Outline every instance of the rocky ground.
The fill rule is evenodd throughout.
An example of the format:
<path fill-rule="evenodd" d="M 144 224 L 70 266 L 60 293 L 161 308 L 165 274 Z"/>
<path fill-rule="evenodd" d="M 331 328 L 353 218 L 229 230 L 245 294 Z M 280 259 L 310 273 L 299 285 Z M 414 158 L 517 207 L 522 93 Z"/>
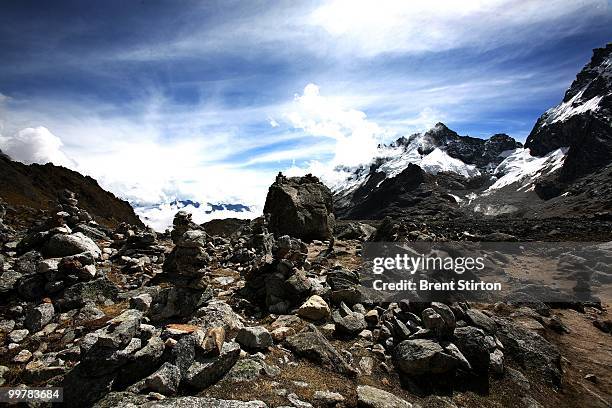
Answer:
<path fill-rule="evenodd" d="M 361 249 L 366 240 L 557 240 L 610 241 L 610 221 L 592 219 L 579 227 L 574 221 L 561 219 L 528 226 L 518 220 L 476 221 L 385 220 L 374 223 L 344 222 L 336 224 L 327 205 L 332 200 L 316 179 L 294 180 L 279 179 L 274 189 L 276 198 L 268 204 L 273 216 L 246 222 L 215 222 L 207 227 L 194 224 L 187 213 L 177 213 L 172 231 L 162 234 L 125 223 L 111 229 L 95 222 L 68 190 L 59 195 L 57 208 L 42 215 L 26 230 L 21 223 L 0 224 L 0 384 L 4 386 L 63 386 L 65 406 L 127 407 L 131 406 L 230 407 L 575 407 L 608 407 L 612 399 L 610 298 L 587 303 L 546 304 L 535 299 L 493 304 L 381 301 L 360 286 Z M 18 211 L 1 207 L 0 219 L 19 220 Z M 612 275 L 608 263 L 605 277 Z"/>

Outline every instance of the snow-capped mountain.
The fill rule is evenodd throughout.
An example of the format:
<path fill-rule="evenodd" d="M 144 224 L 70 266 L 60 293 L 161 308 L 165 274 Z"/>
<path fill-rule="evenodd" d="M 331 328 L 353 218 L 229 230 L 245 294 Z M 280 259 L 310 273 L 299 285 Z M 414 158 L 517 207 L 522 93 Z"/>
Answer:
<path fill-rule="evenodd" d="M 609 164 L 612 160 L 612 42 L 605 47 L 595 49 L 591 60 L 581 71 L 566 92 L 561 103 L 545 112 L 537 121 L 525 144 L 535 156 L 544 156 L 554 150 L 564 147 L 568 148 L 567 157 L 560 175 L 562 179 L 568 181 L 591 172 Z"/>
<path fill-rule="evenodd" d="M 186 211 L 192 214 L 194 221 L 199 224 L 218 218 L 236 218 L 245 219 L 257 217 L 261 211 L 255 206 L 249 206 L 238 203 L 201 203 L 197 201 L 185 199 L 174 199 L 170 201 L 153 205 L 134 205 L 135 212 L 145 224 L 153 228 L 158 231 L 163 231 L 172 225 L 173 218 L 178 211 Z"/>
<path fill-rule="evenodd" d="M 353 169 L 345 181 L 335 186 L 336 208 L 340 215 L 350 217 L 358 216 L 368 218 L 367 211 L 362 211 L 365 207 L 374 209 L 385 202 L 388 207 L 389 202 L 381 197 L 380 191 L 385 190 L 389 193 L 396 190 L 390 185 L 400 180 L 404 180 L 397 193 L 403 196 L 392 207 L 396 209 L 414 205 L 414 199 L 408 199 L 410 193 L 406 187 L 408 173 L 427 184 L 431 184 L 431 189 L 421 192 L 431 205 L 434 190 L 442 194 L 441 198 L 445 205 L 447 200 L 454 206 L 471 202 L 475 190 L 483 190 L 488 181 L 488 186 L 505 177 L 507 173 L 512 173 L 515 181 L 507 177 L 499 184 L 511 184 L 534 172 L 535 163 L 530 163 L 524 171 L 520 170 L 521 156 L 524 150 L 521 144 L 506 134 L 496 134 L 485 140 L 457 134 L 442 123 L 438 123 L 430 131 L 400 138 L 389 145 L 379 146 L 378 153 L 369 165 Z M 389 210 L 383 210 L 380 214 L 390 215 Z M 448 183 L 447 189 L 441 186 Z M 423 174 L 416 170 L 417 166 Z M 381 203 L 376 205 L 373 201 Z"/>
<path fill-rule="evenodd" d="M 524 147 L 508 135 L 496 134 L 485 140 L 459 135 L 440 122 L 427 132 L 399 138 L 392 144 L 379 146 L 378 152 L 369 165 L 350 169 L 338 169 L 348 175 L 346 179 L 334 186 L 336 212 L 342 218 L 380 218 L 387 215 L 413 215 L 437 213 L 452 217 L 457 211 L 476 211 L 490 216 L 509 213 L 528 215 L 538 214 L 545 201 L 558 196 L 562 198 L 550 202 L 556 206 L 554 211 L 575 212 L 577 204 L 571 197 L 597 197 L 598 204 L 588 203 L 604 210 L 610 210 L 610 188 L 588 181 L 591 174 L 610 174 L 612 163 L 612 43 L 595 51 L 592 59 L 577 76 L 560 104 L 548 110 L 538 119 Z M 585 194 L 585 189 L 593 190 Z"/>

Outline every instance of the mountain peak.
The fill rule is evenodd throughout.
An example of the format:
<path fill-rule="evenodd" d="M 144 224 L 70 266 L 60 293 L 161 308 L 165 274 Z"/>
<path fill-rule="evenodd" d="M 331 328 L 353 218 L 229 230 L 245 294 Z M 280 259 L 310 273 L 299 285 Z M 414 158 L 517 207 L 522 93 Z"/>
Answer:
<path fill-rule="evenodd" d="M 437 122 L 427 133 L 432 132 L 437 132 L 435 133 L 444 132 L 450 132 L 455 133 L 455 132 L 448 128 L 445 124 L 441 122 Z"/>
<path fill-rule="evenodd" d="M 586 174 L 612 161 L 612 99 L 612 42 L 604 47 L 595 49 L 591 60 L 578 74 L 567 91 L 561 103 L 545 112 L 537 121 L 525 144 L 535 156 L 543 156 L 559 148 L 570 148 L 563 171 L 565 178 L 572 178 L 578 175 Z"/>

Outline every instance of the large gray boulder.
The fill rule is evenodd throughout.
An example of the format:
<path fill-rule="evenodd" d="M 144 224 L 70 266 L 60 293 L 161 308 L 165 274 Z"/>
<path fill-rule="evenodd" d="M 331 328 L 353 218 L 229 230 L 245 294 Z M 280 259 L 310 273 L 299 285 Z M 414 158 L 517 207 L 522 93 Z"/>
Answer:
<path fill-rule="evenodd" d="M 269 332 L 265 327 L 261 326 L 255 326 L 253 327 L 245 327 L 241 329 L 238 333 L 236 337 L 236 341 L 247 350 L 265 350 L 273 344 L 272 338 Z"/>
<path fill-rule="evenodd" d="M 425 375 L 441 374 L 450 372 L 460 366 L 465 365 L 465 359 L 454 345 L 450 350 L 446 350 L 439 344 L 431 340 L 425 339 L 416 339 L 412 340 L 406 340 L 402 342 L 395 348 L 394 352 L 395 364 L 402 373 L 415 377 Z"/>
<path fill-rule="evenodd" d="M 495 318 L 498 328 L 495 334 L 504 346 L 504 354 L 508 355 L 515 361 L 525 368 L 532 369 L 538 372 L 544 380 L 558 386 L 561 382 L 561 356 L 557 347 L 549 342 L 537 333 L 507 319 L 499 318 Z"/>
<path fill-rule="evenodd" d="M 288 178 L 279 173 L 275 181 L 269 189 L 264 208 L 264 213 L 268 218 L 268 229 L 276 235 L 288 235 L 305 240 L 322 239 L 328 239 L 332 237 L 335 223 L 335 217 L 333 213 L 332 191 L 311 174 L 301 177 Z"/>
<path fill-rule="evenodd" d="M 39 331 L 53 319 L 55 313 L 53 305 L 50 303 L 43 303 L 35 307 L 31 307 L 26 310 L 26 314 L 24 323 L 26 327 L 31 331 L 29 332 L 35 333 Z"/>
<path fill-rule="evenodd" d="M 43 246 L 42 251 L 45 257 L 62 257 L 79 254 L 85 252 L 90 252 L 97 260 L 101 255 L 101 250 L 93 240 L 82 233 L 78 232 L 73 234 L 55 234 L 48 239 Z"/>
<path fill-rule="evenodd" d="M 220 380 L 234 365 L 238 359 L 240 354 L 240 347 L 237 343 L 233 342 L 225 342 L 222 347 L 221 352 L 218 356 L 203 356 L 196 354 L 195 359 L 184 374 L 183 379 L 190 387 L 198 390 L 202 390 L 210 386 Z"/>
<path fill-rule="evenodd" d="M 285 341 L 285 345 L 296 355 L 310 360 L 321 365 L 329 367 L 337 372 L 351 376 L 356 376 L 356 371 L 322 334 L 314 325 L 310 324 L 307 331 L 301 332 L 289 337 Z"/>
<path fill-rule="evenodd" d="M 411 408 L 412 404 L 386 391 L 367 385 L 359 385 L 357 389 L 358 406 L 365 408 Z"/>

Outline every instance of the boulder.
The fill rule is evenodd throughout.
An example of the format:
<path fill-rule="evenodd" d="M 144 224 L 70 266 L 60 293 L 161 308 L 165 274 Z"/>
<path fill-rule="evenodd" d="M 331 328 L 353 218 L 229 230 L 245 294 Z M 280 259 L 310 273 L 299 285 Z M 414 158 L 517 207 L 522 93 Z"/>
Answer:
<path fill-rule="evenodd" d="M 26 329 L 16 329 L 18 330 L 14 330 L 8 335 L 8 339 L 13 343 L 19 343 L 23 341 L 28 335 L 30 330 Z"/>
<path fill-rule="evenodd" d="M 272 346 L 273 342 L 272 338 L 268 330 L 261 326 L 256 326 L 252 327 L 245 327 L 241 329 L 238 333 L 236 337 L 236 341 L 247 350 L 264 350 L 271 346 Z"/>
<path fill-rule="evenodd" d="M 199 325 L 203 329 L 208 329 L 218 327 L 222 327 L 226 332 L 238 330 L 242 328 L 243 324 L 239 316 L 232 309 L 230 305 L 220 300 L 214 300 L 209 302 L 206 306 L 199 308 L 196 312 L 194 317 L 190 321 L 191 324 Z"/>
<path fill-rule="evenodd" d="M 285 341 L 286 346 L 298 356 L 306 358 L 316 363 L 329 367 L 339 373 L 351 376 L 355 376 L 357 372 L 333 346 L 319 331 L 314 325 L 309 325 L 308 330 L 296 334 L 287 338 Z"/>
<path fill-rule="evenodd" d="M 532 369 L 539 373 L 547 381 L 558 386 L 561 382 L 561 356 L 557 347 L 550 343 L 540 335 L 526 328 L 507 319 L 499 318 L 494 318 L 499 328 L 496 332 L 496 337 L 500 340 L 504 347 L 504 353 L 520 364 L 522 367 Z"/>
<path fill-rule="evenodd" d="M 39 251 L 30 251 L 20 256 L 16 261 L 13 268 L 17 271 L 23 274 L 32 274 L 38 272 L 38 265 L 43 259 Z"/>
<path fill-rule="evenodd" d="M 22 274 L 16 271 L 12 270 L 7 270 L 0 273 L 0 294 L 5 294 L 14 290 L 17 284 L 22 276 Z M 30 297 L 32 296 L 27 296 Z"/>
<path fill-rule="evenodd" d="M 119 290 L 117 286 L 106 278 L 100 278 L 87 282 L 79 282 L 67 288 L 64 292 L 63 298 L 58 301 L 62 308 L 67 309 L 71 309 L 81 307 L 88 302 L 100 303 L 106 300 L 116 300 L 119 292 Z"/>
<path fill-rule="evenodd" d="M 73 234 L 55 234 L 48 239 L 43 246 L 42 251 L 46 257 L 62 257 L 79 254 L 85 252 L 90 252 L 97 260 L 101 255 L 101 250 L 93 240 L 83 234 L 83 233 L 78 232 Z"/>
<path fill-rule="evenodd" d="M 495 343 L 492 337 L 487 337 L 483 330 L 470 326 L 460 327 L 455 329 L 455 338 L 454 342 L 462 353 L 470 363 L 472 367 L 477 373 L 487 375 L 490 363 L 490 355 L 495 349 Z"/>
<path fill-rule="evenodd" d="M 465 313 L 465 318 L 467 322 L 474 326 L 478 327 L 482 329 L 488 333 L 494 333 L 496 329 L 496 325 L 493 319 L 492 319 L 481 311 L 474 309 L 468 309 Z"/>
<path fill-rule="evenodd" d="M 25 322 L 24 323 L 26 327 L 33 333 L 40 331 L 43 327 L 50 323 L 53 318 L 55 313 L 53 305 L 50 303 L 43 303 L 35 307 L 31 307 L 26 310 Z"/>
<path fill-rule="evenodd" d="M 206 357 L 196 355 L 195 359 L 186 371 L 183 378 L 189 386 L 198 390 L 202 390 L 217 382 L 220 379 L 231 369 L 238 359 L 240 354 L 240 346 L 235 342 L 225 342 L 222 348 L 221 352 L 218 356 Z"/>
<path fill-rule="evenodd" d="M 275 181 L 269 189 L 264 208 L 264 213 L 268 218 L 268 229 L 278 236 L 285 235 L 307 240 L 332 238 L 335 221 L 331 191 L 315 177 L 311 175 L 300 177 L 288 178 L 279 173 Z"/>
<path fill-rule="evenodd" d="M 364 408 L 412 408 L 412 404 L 386 391 L 367 385 L 361 385 L 357 387 L 357 394 L 358 406 Z"/>
<path fill-rule="evenodd" d="M 131 309 L 127 309 L 126 311 L 109 321 L 109 325 L 97 331 L 98 341 L 97 339 L 97 344 L 107 347 L 111 347 L 117 349 L 125 347 L 130 343 L 131 339 L 137 336 L 140 331 L 140 323 L 143 317 L 141 312 Z"/>
<path fill-rule="evenodd" d="M 422 320 L 424 327 L 431 330 L 440 338 L 448 338 L 452 335 L 456 325 L 455 317 L 450 307 L 442 303 L 433 302 L 430 307 L 422 311 Z"/>
<path fill-rule="evenodd" d="M 324 319 L 330 316 L 330 309 L 328 305 L 323 298 L 317 295 L 313 295 L 305 302 L 300 307 L 297 312 L 299 316 L 313 321 Z"/>
<path fill-rule="evenodd" d="M 37 274 L 32 274 L 21 276 L 15 284 L 18 294 L 22 297 L 29 300 L 33 300 L 40 299 L 44 295 L 46 291 L 45 287 L 46 281 L 43 275 Z"/>
<path fill-rule="evenodd" d="M 441 345 L 431 340 L 425 339 L 416 339 L 412 340 L 406 340 L 397 345 L 394 351 L 395 364 L 402 373 L 415 377 L 421 375 L 444 374 L 452 371 L 462 362 L 454 356 L 446 352 Z"/>
<path fill-rule="evenodd" d="M 145 313 L 150 309 L 153 299 L 151 295 L 147 293 L 141 293 L 141 294 L 131 297 L 129 301 L 129 305 L 131 309 L 135 309 L 141 311 Z"/>
<path fill-rule="evenodd" d="M 172 286 L 163 288 L 154 294 L 149 312 L 151 319 L 155 321 L 162 320 L 173 317 L 185 317 L 192 316 L 200 308 L 206 304 L 211 299 L 212 291 L 198 288 L 182 287 Z"/>
<path fill-rule="evenodd" d="M 356 335 L 368 327 L 365 318 L 363 314 L 356 312 L 350 312 L 343 316 L 340 312 L 336 311 L 332 314 L 332 319 L 336 327 L 336 331 L 341 334 L 350 335 Z"/>
<path fill-rule="evenodd" d="M 155 372 L 145 379 L 145 385 L 147 389 L 165 395 L 173 395 L 177 393 L 181 378 L 181 374 L 179 368 L 167 362 L 166 362 Z"/>

